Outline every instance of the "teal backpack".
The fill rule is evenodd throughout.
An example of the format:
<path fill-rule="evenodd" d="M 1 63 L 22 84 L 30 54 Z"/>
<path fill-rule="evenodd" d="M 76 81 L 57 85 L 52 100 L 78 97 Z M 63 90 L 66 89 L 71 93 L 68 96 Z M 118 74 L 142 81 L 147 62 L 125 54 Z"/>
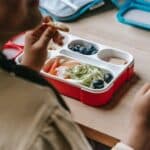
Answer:
<path fill-rule="evenodd" d="M 64 21 L 72 21 L 78 18 L 84 14 L 86 12 L 90 10 L 92 10 L 102 6 L 103 4 L 104 6 L 104 1 L 102 0 L 41 0 L 40 3 L 40 9 L 42 13 L 42 14 L 51 16 L 55 18 L 55 20 Z"/>

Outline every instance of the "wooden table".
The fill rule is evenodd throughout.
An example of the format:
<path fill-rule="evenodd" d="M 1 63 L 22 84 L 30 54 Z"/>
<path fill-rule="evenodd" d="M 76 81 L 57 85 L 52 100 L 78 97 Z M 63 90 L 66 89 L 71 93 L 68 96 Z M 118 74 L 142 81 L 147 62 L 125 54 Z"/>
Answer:
<path fill-rule="evenodd" d="M 111 101 L 111 103 L 104 107 L 96 108 L 90 107 L 77 101 L 70 98 L 65 97 L 65 101 L 69 106 L 72 112 L 72 114 L 76 122 L 80 125 L 86 136 L 97 141 L 110 146 L 114 145 L 118 140 L 122 140 L 126 134 L 128 130 L 128 126 L 129 120 L 131 114 L 133 99 L 133 97 L 140 87 L 146 82 L 150 82 L 150 32 L 122 24 L 118 23 L 115 17 L 117 10 L 112 8 L 108 10 L 104 9 L 96 11 L 89 13 L 81 19 L 75 22 L 69 24 L 71 28 L 71 33 L 82 37 L 91 40 L 107 45 L 125 50 L 131 53 L 135 58 L 135 64 L 136 76 L 130 81 L 125 84 L 117 93 Z"/>

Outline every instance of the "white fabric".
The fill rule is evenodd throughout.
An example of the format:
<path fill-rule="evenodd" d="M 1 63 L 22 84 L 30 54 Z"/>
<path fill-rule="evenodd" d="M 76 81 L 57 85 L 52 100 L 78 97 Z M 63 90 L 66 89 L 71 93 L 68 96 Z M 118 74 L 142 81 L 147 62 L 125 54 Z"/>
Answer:
<path fill-rule="evenodd" d="M 40 0 L 40 7 L 41 7 L 47 10 L 56 16 L 61 17 L 67 17 L 72 15 L 78 10 L 82 7 L 89 3 L 93 1 L 94 0 Z"/>
<path fill-rule="evenodd" d="M 135 150 L 133 148 L 129 147 L 130 146 L 123 144 L 125 143 L 119 142 L 121 143 L 117 143 L 112 149 L 113 150 Z"/>

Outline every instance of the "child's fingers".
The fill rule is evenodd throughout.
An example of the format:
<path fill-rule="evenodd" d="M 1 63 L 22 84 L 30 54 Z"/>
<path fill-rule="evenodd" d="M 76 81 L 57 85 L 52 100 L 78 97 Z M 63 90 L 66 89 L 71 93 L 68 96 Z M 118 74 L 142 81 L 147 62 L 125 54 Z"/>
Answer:
<path fill-rule="evenodd" d="M 33 31 L 27 31 L 25 34 L 25 38 L 27 39 L 31 39 L 31 34 L 32 36 Z"/>
<path fill-rule="evenodd" d="M 51 21 L 53 21 L 53 19 L 49 16 L 47 16 L 43 18 L 43 22 L 46 23 L 47 23 Z"/>
<path fill-rule="evenodd" d="M 39 46 L 40 47 L 44 46 L 45 47 L 46 45 L 46 48 L 50 40 L 54 35 L 56 31 L 52 28 L 48 27 L 41 36 L 37 43 Z"/>
<path fill-rule="evenodd" d="M 149 104 L 150 102 L 150 89 L 146 92 L 145 96 L 149 99 Z"/>
<path fill-rule="evenodd" d="M 33 32 L 33 35 L 36 36 L 40 38 L 41 34 L 45 31 L 48 26 L 47 23 L 50 21 L 52 21 L 52 18 L 48 16 L 46 17 L 44 17 L 42 22 L 44 22 L 36 28 Z"/>
<path fill-rule="evenodd" d="M 25 37 L 25 42 L 29 44 L 33 44 L 38 41 L 42 34 L 45 30 L 45 29 L 49 27 L 44 26 L 40 26 L 38 27 L 34 30 L 33 30 L 26 32 Z"/>
<path fill-rule="evenodd" d="M 33 32 L 34 31 L 29 31 L 25 33 L 25 43 L 32 44 L 33 44 L 39 39 L 35 36 L 32 36 Z"/>
<path fill-rule="evenodd" d="M 150 84 L 147 84 L 147 88 L 145 92 L 145 94 L 150 100 Z"/>
<path fill-rule="evenodd" d="M 63 42 L 64 36 L 62 36 L 57 30 L 53 38 L 53 41 L 59 45 L 63 45 Z"/>
<path fill-rule="evenodd" d="M 43 24 L 41 25 L 34 30 L 32 34 L 34 36 L 37 38 L 41 38 L 40 37 L 42 34 L 48 27 L 46 24 Z"/>
<path fill-rule="evenodd" d="M 150 84 L 148 83 L 146 83 L 141 89 L 139 92 L 139 93 L 144 94 L 148 91 L 150 90 Z"/>

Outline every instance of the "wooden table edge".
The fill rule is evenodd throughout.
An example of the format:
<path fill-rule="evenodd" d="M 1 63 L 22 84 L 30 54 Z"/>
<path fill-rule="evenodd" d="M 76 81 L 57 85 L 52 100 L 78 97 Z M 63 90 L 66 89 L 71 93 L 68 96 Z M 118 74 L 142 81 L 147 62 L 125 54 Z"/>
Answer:
<path fill-rule="evenodd" d="M 99 142 L 109 147 L 113 147 L 115 144 L 119 142 L 119 140 L 115 138 L 108 135 L 102 133 L 90 128 L 85 126 L 78 123 L 79 126 L 87 138 L 94 140 L 97 142 Z"/>

